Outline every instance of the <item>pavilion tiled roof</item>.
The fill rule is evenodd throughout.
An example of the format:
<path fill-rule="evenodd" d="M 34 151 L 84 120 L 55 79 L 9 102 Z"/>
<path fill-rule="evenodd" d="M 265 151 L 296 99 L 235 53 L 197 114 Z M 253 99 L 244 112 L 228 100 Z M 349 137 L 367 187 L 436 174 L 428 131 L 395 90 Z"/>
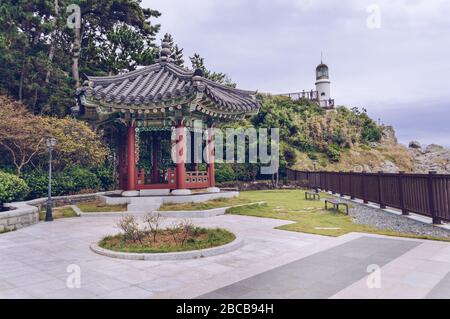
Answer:
<path fill-rule="evenodd" d="M 202 93 L 220 109 L 232 112 L 256 112 L 259 108 L 259 103 L 255 98 L 256 92 L 241 90 L 225 86 L 209 80 L 201 76 L 197 75 L 195 71 L 190 71 L 168 62 L 160 62 L 153 65 L 144 67 L 138 70 L 124 74 L 115 76 L 95 77 L 88 77 L 88 80 L 83 87 L 79 89 L 79 94 L 83 94 L 92 100 L 106 104 L 113 103 L 124 108 L 131 106 L 154 106 L 175 99 L 191 96 L 195 93 Z"/>
<path fill-rule="evenodd" d="M 192 110 L 211 116 L 230 118 L 247 114 L 253 114 L 259 112 L 260 104 L 256 98 L 256 92 L 237 89 L 214 82 L 203 77 L 203 72 L 198 69 L 194 71 L 183 68 L 175 64 L 170 57 L 171 53 L 170 45 L 167 41 L 163 40 L 160 56 L 156 64 L 150 65 L 128 73 L 112 76 L 103 76 L 99 77 L 89 76 L 87 81 L 78 90 L 78 95 L 81 105 L 87 105 L 95 108 L 97 113 L 109 114 L 114 111 L 127 112 L 141 114 L 143 111 L 146 115 L 152 109 L 153 113 L 164 112 L 166 108 L 180 108 L 182 104 L 189 104 Z"/>

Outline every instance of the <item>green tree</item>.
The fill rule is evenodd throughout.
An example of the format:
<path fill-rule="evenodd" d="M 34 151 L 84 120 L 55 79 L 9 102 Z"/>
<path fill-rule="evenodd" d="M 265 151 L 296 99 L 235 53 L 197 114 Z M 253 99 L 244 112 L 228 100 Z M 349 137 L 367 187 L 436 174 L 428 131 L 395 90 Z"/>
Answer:
<path fill-rule="evenodd" d="M 79 60 L 72 63 L 72 76 L 76 78 L 74 70 L 78 69 L 79 73 L 100 75 L 109 74 L 113 71 L 109 65 L 109 61 L 118 61 L 122 63 L 121 68 L 127 70 L 134 70 L 137 64 L 148 65 L 154 63 L 156 46 L 154 42 L 156 35 L 160 28 L 159 24 L 152 24 L 151 19 L 158 17 L 162 14 L 155 10 L 142 8 L 140 0 L 77 0 L 69 2 L 79 5 L 81 9 L 81 26 L 78 34 L 76 29 L 69 30 L 73 44 L 80 42 L 79 52 L 72 52 L 72 57 L 79 55 Z M 124 58 L 127 54 L 130 58 L 128 65 Z M 121 48 L 117 51 L 110 51 L 112 47 Z M 98 59 L 100 55 L 104 59 Z"/>
<path fill-rule="evenodd" d="M 81 84 L 80 74 L 103 75 L 123 70 L 133 70 L 137 64 L 148 65 L 154 63 L 158 49 L 153 42 L 160 26 L 152 24 L 152 19 L 160 16 L 160 12 L 140 7 L 141 0 L 2 0 L 0 4 L 0 94 L 7 94 L 22 102 L 35 114 L 47 114 L 61 116 L 69 114 L 75 103 L 75 88 Z M 73 29 L 67 25 L 68 14 L 65 9 L 73 3 L 81 8 L 81 27 Z"/>
<path fill-rule="evenodd" d="M 214 72 L 207 69 L 204 63 L 204 58 L 199 55 L 200 54 L 195 53 L 194 56 L 190 57 L 191 64 L 193 69 L 196 70 L 201 70 L 203 73 L 204 77 L 215 82 L 231 87 L 236 87 L 236 85 L 227 74 Z"/>

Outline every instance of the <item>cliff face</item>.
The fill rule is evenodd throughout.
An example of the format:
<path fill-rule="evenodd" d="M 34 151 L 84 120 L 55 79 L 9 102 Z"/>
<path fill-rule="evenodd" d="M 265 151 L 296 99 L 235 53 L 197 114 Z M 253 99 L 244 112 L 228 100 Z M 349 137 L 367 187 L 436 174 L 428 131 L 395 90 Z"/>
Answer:
<path fill-rule="evenodd" d="M 438 145 L 433 144 L 424 148 L 417 142 L 411 142 L 409 148 L 398 143 L 394 128 L 390 126 L 382 126 L 382 137 L 380 141 L 375 143 L 370 143 L 369 146 L 363 145 L 355 145 L 347 151 L 342 153 L 340 161 L 336 163 L 328 163 L 318 168 L 318 169 L 330 171 L 357 171 L 376 172 L 380 171 L 393 173 L 403 171 L 410 173 L 414 172 L 419 173 L 427 173 L 431 170 L 441 174 L 450 174 L 450 150 Z M 301 169 L 311 169 L 312 165 L 308 157 L 304 154 L 300 154 L 298 163 L 294 168 Z"/>

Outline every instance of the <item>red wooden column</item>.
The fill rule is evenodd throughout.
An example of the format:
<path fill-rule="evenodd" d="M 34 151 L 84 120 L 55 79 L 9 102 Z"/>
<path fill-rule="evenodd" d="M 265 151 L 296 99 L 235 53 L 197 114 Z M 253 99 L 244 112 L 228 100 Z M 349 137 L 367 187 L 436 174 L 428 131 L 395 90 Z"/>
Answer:
<path fill-rule="evenodd" d="M 127 190 L 136 190 L 136 169 L 135 146 L 135 125 L 131 123 L 127 130 L 127 147 L 128 165 L 127 169 L 128 177 L 128 185 Z"/>
<path fill-rule="evenodd" d="M 211 126 L 208 129 L 208 156 L 209 154 L 208 163 L 208 173 L 209 187 L 215 187 L 215 175 L 214 160 L 215 162 L 214 154 L 215 150 L 214 149 L 214 130 Z"/>
<path fill-rule="evenodd" d="M 186 189 L 186 176 L 185 159 L 186 145 L 185 128 L 182 121 L 178 121 L 176 127 L 176 181 L 177 189 Z"/>

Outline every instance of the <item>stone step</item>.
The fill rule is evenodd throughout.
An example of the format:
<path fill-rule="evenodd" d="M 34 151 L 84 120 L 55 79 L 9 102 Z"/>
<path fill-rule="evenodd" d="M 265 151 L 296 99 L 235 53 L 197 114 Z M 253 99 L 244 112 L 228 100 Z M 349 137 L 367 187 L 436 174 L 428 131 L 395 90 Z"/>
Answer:
<path fill-rule="evenodd" d="M 137 198 L 132 198 L 130 202 L 127 207 L 127 211 L 132 212 L 136 212 L 136 211 L 149 213 L 159 209 L 159 208 L 162 204 L 162 200 L 159 198 L 145 198 L 139 197 Z"/>
<path fill-rule="evenodd" d="M 127 211 L 132 212 L 147 212 L 149 213 L 159 209 L 160 205 L 133 204 L 129 204 L 127 207 Z"/>
<path fill-rule="evenodd" d="M 139 190 L 140 196 L 166 196 L 170 194 L 170 189 L 149 189 L 145 190 Z"/>

